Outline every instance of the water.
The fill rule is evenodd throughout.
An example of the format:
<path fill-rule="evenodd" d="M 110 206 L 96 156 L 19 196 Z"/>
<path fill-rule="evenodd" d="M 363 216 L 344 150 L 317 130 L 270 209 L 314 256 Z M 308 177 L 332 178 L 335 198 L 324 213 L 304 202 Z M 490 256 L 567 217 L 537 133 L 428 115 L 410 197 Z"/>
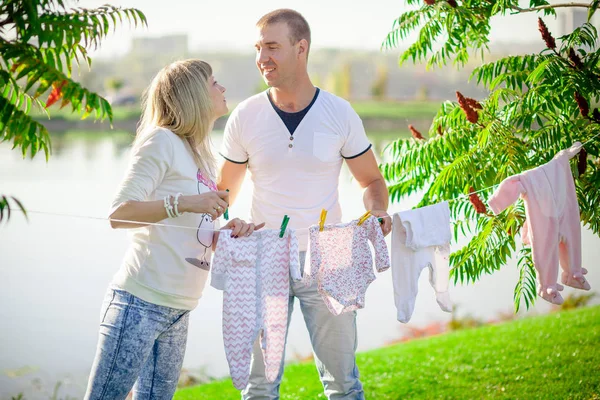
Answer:
<path fill-rule="evenodd" d="M 23 391 L 28 399 L 48 398 L 57 382 L 61 382 L 59 398 L 68 395 L 81 398 L 96 347 L 100 304 L 109 281 L 118 268 L 128 244 L 125 230 L 111 230 L 106 221 L 31 214 L 28 223 L 16 212 L 10 222 L 0 227 L 0 400 Z M 54 139 L 54 153 L 48 164 L 42 157 L 25 161 L 6 144 L 0 146 L 0 192 L 17 196 L 31 210 L 103 217 L 127 165 L 129 136 L 116 134 L 101 134 L 62 135 Z M 184 368 L 201 369 L 212 376 L 225 376 L 228 372 L 221 337 L 221 293 L 207 286 L 198 308 L 191 314 L 189 338 Z M 514 260 L 492 276 L 485 276 L 474 285 L 452 287 L 451 295 L 461 314 L 487 320 L 512 310 L 513 289 L 518 275 Z M 396 321 L 390 271 L 378 277 L 368 290 L 365 309 L 358 312 L 359 350 L 376 348 L 403 335 L 403 325 Z M 450 316 L 439 309 L 427 280 L 427 273 L 422 273 L 416 307 L 410 326 L 417 326 L 436 321 L 448 321 Z M 343 167 L 339 194 L 346 221 L 363 214 L 362 191 Z M 308 356 L 311 352 L 307 333 L 297 305 L 290 329 L 287 357 L 293 359 Z M 600 288 L 600 271 L 596 267 L 600 254 L 600 239 L 585 230 L 583 237 L 584 263 L 590 271 L 588 276 L 592 287 Z M 248 215 L 251 184 L 247 181 L 229 215 L 243 217 Z M 390 211 L 400 211 L 414 206 L 419 198 L 412 197 L 399 204 L 392 204 Z M 395 135 L 371 137 L 378 153 Z M 532 312 L 543 313 L 551 309 L 547 303 L 539 300 Z M 213 136 L 214 146 L 219 148 L 222 136 L 218 131 Z"/>

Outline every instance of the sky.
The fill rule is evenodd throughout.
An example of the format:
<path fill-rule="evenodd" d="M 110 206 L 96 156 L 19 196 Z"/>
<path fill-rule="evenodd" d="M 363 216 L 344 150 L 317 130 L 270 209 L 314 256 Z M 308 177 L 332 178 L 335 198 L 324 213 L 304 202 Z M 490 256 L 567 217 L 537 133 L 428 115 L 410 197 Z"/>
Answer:
<path fill-rule="evenodd" d="M 148 18 L 148 28 L 129 28 L 126 23 L 105 40 L 99 50 L 92 53 L 93 57 L 108 58 L 127 52 L 132 37 L 185 33 L 189 35 L 190 49 L 194 51 L 200 50 L 230 52 L 253 52 L 255 37 L 255 23 L 263 14 L 278 8 L 292 8 L 302 13 L 311 25 L 313 48 L 332 48 L 378 50 L 397 17 L 408 9 L 403 0 L 375 0 L 371 1 L 343 0 L 277 0 L 193 0 L 82 0 L 72 5 L 88 8 L 98 7 L 108 2 L 116 6 L 139 8 Z M 531 42 L 539 38 L 535 13 L 498 18 L 493 21 L 491 39 L 500 42 Z M 553 21 L 547 21 L 549 28 L 553 29 Z"/>

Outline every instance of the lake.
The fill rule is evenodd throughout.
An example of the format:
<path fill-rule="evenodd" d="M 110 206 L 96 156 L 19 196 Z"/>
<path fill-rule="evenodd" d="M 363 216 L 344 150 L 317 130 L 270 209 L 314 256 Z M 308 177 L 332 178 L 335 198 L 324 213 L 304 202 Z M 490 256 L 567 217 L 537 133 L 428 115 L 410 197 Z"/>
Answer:
<path fill-rule="evenodd" d="M 0 400 L 24 391 L 27 399 L 48 399 L 56 383 L 61 382 L 59 397 L 72 396 L 80 399 L 85 388 L 97 341 L 100 307 L 107 285 L 118 268 L 128 245 L 126 231 L 110 229 L 108 222 L 97 219 L 68 217 L 31 213 L 28 222 L 16 211 L 9 223 L 0 225 L 0 305 Z M 18 197 L 29 210 L 92 217 L 105 217 L 111 200 L 124 173 L 128 160 L 129 135 L 116 133 L 99 134 L 90 132 L 64 134 L 53 137 L 54 153 L 47 164 L 41 155 L 32 160 L 22 159 L 19 151 L 11 151 L 9 145 L 0 143 L 0 192 Z M 208 285 L 197 309 L 191 314 L 189 337 L 184 367 L 216 377 L 226 376 L 228 372 L 221 336 L 221 294 Z M 513 311 L 513 291 L 518 275 L 514 260 L 492 276 L 485 276 L 474 285 L 451 287 L 451 296 L 457 307 L 457 314 L 487 320 Z M 396 320 L 390 271 L 380 274 L 367 292 L 366 307 L 358 313 L 359 350 L 375 348 L 401 337 L 407 328 Z M 450 315 L 439 310 L 425 270 L 421 277 L 416 307 L 410 326 L 420 326 L 433 322 L 449 321 Z M 340 195 L 345 221 L 363 215 L 362 192 L 344 167 L 341 174 Z M 290 330 L 287 352 L 288 361 L 305 357 L 311 352 L 307 333 L 297 304 Z M 600 256 L 600 239 L 587 231 L 583 233 L 583 262 L 590 271 L 588 277 L 593 288 L 600 288 L 600 271 L 597 267 Z M 251 186 L 247 180 L 236 203 L 230 210 L 230 216 L 248 216 Z M 390 134 L 371 136 L 377 155 L 396 135 Z M 418 198 L 414 196 L 390 207 L 391 212 L 408 209 L 417 204 Z M 529 313 L 544 313 L 552 309 L 547 302 L 540 299 Z M 222 132 L 215 132 L 212 137 L 215 148 L 220 148 Z M 564 295 L 574 292 L 569 288 L 565 288 Z"/>

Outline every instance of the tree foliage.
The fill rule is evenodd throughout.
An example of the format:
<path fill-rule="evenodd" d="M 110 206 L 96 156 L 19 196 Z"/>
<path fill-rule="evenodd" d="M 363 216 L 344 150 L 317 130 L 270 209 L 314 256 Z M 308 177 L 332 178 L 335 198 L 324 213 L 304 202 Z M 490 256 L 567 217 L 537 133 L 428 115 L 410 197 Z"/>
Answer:
<path fill-rule="evenodd" d="M 146 25 L 146 19 L 143 13 L 136 9 L 115 7 L 107 5 L 95 9 L 77 8 L 68 9 L 63 0 L 7 0 L 0 2 L 0 142 L 12 142 L 13 149 L 18 148 L 24 157 L 33 157 L 42 150 L 48 160 L 51 150 L 50 136 L 45 126 L 28 116 L 33 106 L 47 111 L 52 106 L 69 107 L 84 118 L 93 115 L 95 119 L 112 121 L 112 113 L 110 105 L 105 99 L 74 81 L 72 76 L 75 65 L 79 67 L 82 63 L 90 68 L 92 62 L 87 50 L 97 48 L 105 37 L 125 20 L 131 25 Z M 9 198 L 2 196 L 0 203 L 0 211 L 9 209 Z M 0 212 L 0 223 L 3 216 Z M 15 203 L 21 208 L 21 203 Z"/>
<path fill-rule="evenodd" d="M 536 299 L 535 274 L 530 248 L 524 248 L 517 252 L 516 237 L 525 220 L 525 210 L 522 202 L 518 202 L 496 217 L 487 211 L 484 202 L 503 179 L 548 162 L 561 150 L 570 146 L 576 141 L 589 142 L 572 164 L 583 224 L 600 236 L 600 137 L 600 112 L 589 105 L 598 104 L 600 93 L 600 74 L 597 30 L 589 22 L 556 40 L 539 17 L 538 21 L 541 39 L 547 48 L 539 53 L 507 57 L 481 65 L 473 71 L 472 78 L 490 92 L 487 98 L 478 100 L 466 98 L 457 90 L 457 102 L 447 101 L 442 105 L 429 130 L 429 139 L 413 132 L 413 138 L 394 142 L 389 149 L 394 161 L 382 165 L 381 169 L 388 183 L 391 199 L 397 201 L 413 193 L 424 193 L 418 207 L 453 199 L 450 204 L 455 240 L 462 235 L 473 236 L 468 244 L 451 255 L 451 274 L 455 282 L 474 283 L 484 274 L 491 274 L 500 269 L 512 256 L 517 255 L 520 274 L 514 293 L 515 309 L 519 309 L 522 299 L 528 308 Z M 538 0 L 531 0 L 528 8 L 521 8 L 516 0 L 489 1 L 484 0 L 446 1 L 442 0 L 408 0 L 407 4 L 420 7 L 400 15 L 382 46 L 390 48 L 413 32 L 418 30 L 418 38 L 400 57 L 400 63 L 426 61 L 429 66 L 439 66 L 452 63 L 462 67 L 474 53 L 486 51 L 489 42 L 490 22 L 494 16 L 526 12 L 554 15 L 556 7 L 567 7 Z M 594 1 L 586 6 L 592 16 L 600 2 Z"/>

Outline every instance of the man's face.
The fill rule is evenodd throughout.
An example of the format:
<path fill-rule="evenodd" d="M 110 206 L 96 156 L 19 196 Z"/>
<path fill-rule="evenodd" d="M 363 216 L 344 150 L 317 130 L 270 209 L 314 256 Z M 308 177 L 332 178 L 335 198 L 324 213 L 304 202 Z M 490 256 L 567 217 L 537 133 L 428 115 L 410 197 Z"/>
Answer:
<path fill-rule="evenodd" d="M 258 69 L 266 83 L 272 87 L 279 87 L 289 81 L 294 79 L 298 66 L 301 61 L 298 55 L 298 43 L 294 45 L 291 42 L 289 28 L 286 23 L 275 23 L 277 24 L 268 25 L 258 30 L 258 38 L 255 46 L 256 50 L 256 64 Z"/>

